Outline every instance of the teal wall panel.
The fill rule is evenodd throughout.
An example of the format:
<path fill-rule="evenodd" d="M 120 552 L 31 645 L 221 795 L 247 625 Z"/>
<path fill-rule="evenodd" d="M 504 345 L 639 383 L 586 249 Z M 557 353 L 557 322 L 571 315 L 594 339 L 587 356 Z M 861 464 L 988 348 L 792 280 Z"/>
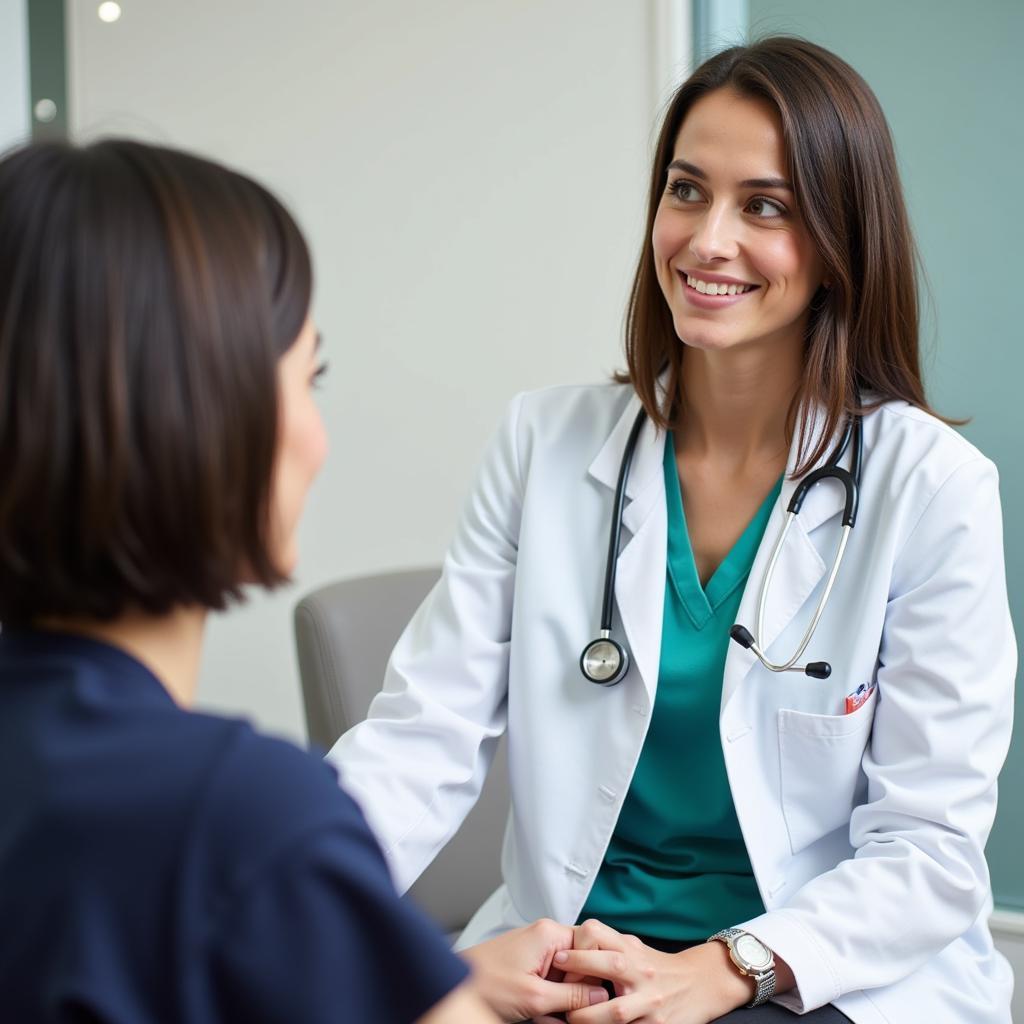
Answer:
<path fill-rule="evenodd" d="M 970 6 L 950 0 L 858 0 L 749 0 L 750 36 L 790 31 L 830 48 L 852 64 L 874 88 L 892 125 L 910 210 L 927 278 L 923 342 L 929 398 L 945 415 L 973 417 L 962 433 L 997 463 L 1000 471 L 1010 598 L 1020 649 L 1024 625 L 1024 404 L 1024 333 L 1021 314 L 1024 232 L 1024 115 L 1024 60 L 1024 4 L 1019 0 L 982 0 Z M 997 904 L 1024 911 L 1024 708 L 1018 705 L 1015 742 L 1001 780 L 1000 809 L 988 850 Z"/>
<path fill-rule="evenodd" d="M 692 0 L 693 46 L 695 61 L 699 63 L 706 57 L 726 47 L 742 42 L 746 36 L 749 19 L 749 0 Z"/>
<path fill-rule="evenodd" d="M 66 67 L 65 20 L 65 0 L 27 0 L 29 38 L 30 80 L 31 102 L 33 109 L 33 138 L 60 138 L 66 136 L 68 123 Z M 38 113 L 40 101 L 48 101 L 53 104 L 48 120 L 41 120 Z"/>

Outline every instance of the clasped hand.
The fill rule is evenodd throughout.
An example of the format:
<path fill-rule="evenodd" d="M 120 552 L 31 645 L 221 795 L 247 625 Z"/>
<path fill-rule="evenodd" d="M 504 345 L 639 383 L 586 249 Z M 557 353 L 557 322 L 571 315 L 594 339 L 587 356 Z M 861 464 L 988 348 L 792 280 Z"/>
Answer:
<path fill-rule="evenodd" d="M 467 950 L 465 955 L 474 969 L 476 988 L 504 1021 L 534 1020 L 538 1024 L 556 1024 L 552 1014 L 564 1012 L 570 1024 L 705 1024 L 750 1000 L 753 983 L 739 975 L 729 962 L 727 948 L 721 943 L 706 944 L 675 954 L 662 953 L 595 920 L 573 927 L 542 919 Z M 600 980 L 611 981 L 616 994 L 611 1000 Z"/>

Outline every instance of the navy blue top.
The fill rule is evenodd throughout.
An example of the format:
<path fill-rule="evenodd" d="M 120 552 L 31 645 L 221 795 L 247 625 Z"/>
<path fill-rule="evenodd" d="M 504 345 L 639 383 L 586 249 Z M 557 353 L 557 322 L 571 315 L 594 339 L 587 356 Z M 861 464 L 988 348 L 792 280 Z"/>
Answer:
<path fill-rule="evenodd" d="M 257 735 L 246 723 L 182 711 L 147 668 L 117 648 L 76 636 L 25 632 L 0 636 L 0 1018 L 13 1021 L 208 1024 L 221 1021 L 385 1024 L 416 1020 L 460 982 L 468 970 L 425 916 L 395 895 L 383 857 L 354 802 L 340 790 L 329 767 L 290 744 Z"/>

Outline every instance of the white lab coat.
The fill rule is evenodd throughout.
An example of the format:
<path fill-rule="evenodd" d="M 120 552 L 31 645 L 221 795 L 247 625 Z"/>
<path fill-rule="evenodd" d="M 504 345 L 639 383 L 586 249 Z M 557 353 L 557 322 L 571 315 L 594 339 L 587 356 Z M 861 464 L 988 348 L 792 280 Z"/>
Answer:
<path fill-rule="evenodd" d="M 996 469 L 956 432 L 919 410 L 895 401 L 866 416 L 860 511 L 835 588 L 805 660 L 829 660 L 830 679 L 767 672 L 750 652 L 730 643 L 723 681 L 719 730 L 735 806 L 766 912 L 744 925 L 791 965 L 799 987 L 778 1000 L 799 1013 L 832 1002 L 858 1024 L 1008 1022 L 1012 975 L 986 927 L 992 895 L 983 851 L 996 808 L 996 778 L 1009 745 L 1016 649 L 1008 613 Z M 400 638 L 367 721 L 350 730 L 329 754 L 381 840 L 399 887 L 409 886 L 454 833 L 479 794 L 498 739 L 507 728 L 513 805 L 503 850 L 503 885 L 475 915 L 461 941 L 462 946 L 544 916 L 575 923 L 603 858 L 645 738 L 658 681 L 666 565 L 666 507 L 662 466 L 665 434 L 645 424 L 630 474 L 616 584 L 616 631 L 633 653 L 629 673 L 620 685 L 606 689 L 585 681 L 577 664 L 581 649 L 597 632 L 614 489 L 626 438 L 640 403 L 629 386 L 610 384 L 549 389 L 516 397 L 488 449 L 437 585 Z M 764 643 L 772 660 L 788 658 L 802 636 L 832 561 L 840 529 L 841 487 L 830 481 L 812 488 L 786 543 L 768 602 Z M 795 483 L 787 477 L 751 570 L 737 620 L 753 629 L 765 565 Z M 844 715 L 845 697 L 863 683 L 877 684 L 869 701 Z"/>

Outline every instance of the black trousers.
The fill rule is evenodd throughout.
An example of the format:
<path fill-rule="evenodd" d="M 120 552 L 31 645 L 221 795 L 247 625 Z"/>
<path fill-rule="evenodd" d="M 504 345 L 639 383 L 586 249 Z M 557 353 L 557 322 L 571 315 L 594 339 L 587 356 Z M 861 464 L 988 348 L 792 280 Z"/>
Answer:
<path fill-rule="evenodd" d="M 824 1006 L 802 1015 L 798 1015 L 780 1006 L 769 1002 L 755 1008 L 742 1008 L 734 1010 L 721 1017 L 715 1019 L 711 1024 L 798 1024 L 805 1024 L 850 1024 L 850 1019 L 835 1007 L 831 1005 Z"/>
<path fill-rule="evenodd" d="M 752 1009 L 745 1008 L 737 1009 L 715 1020 L 712 1024 L 796 1024 L 796 1022 L 813 1022 L 813 1024 L 849 1024 L 850 1019 L 831 1004 L 799 1016 L 780 1006 L 771 1003 L 767 1003 Z"/>

